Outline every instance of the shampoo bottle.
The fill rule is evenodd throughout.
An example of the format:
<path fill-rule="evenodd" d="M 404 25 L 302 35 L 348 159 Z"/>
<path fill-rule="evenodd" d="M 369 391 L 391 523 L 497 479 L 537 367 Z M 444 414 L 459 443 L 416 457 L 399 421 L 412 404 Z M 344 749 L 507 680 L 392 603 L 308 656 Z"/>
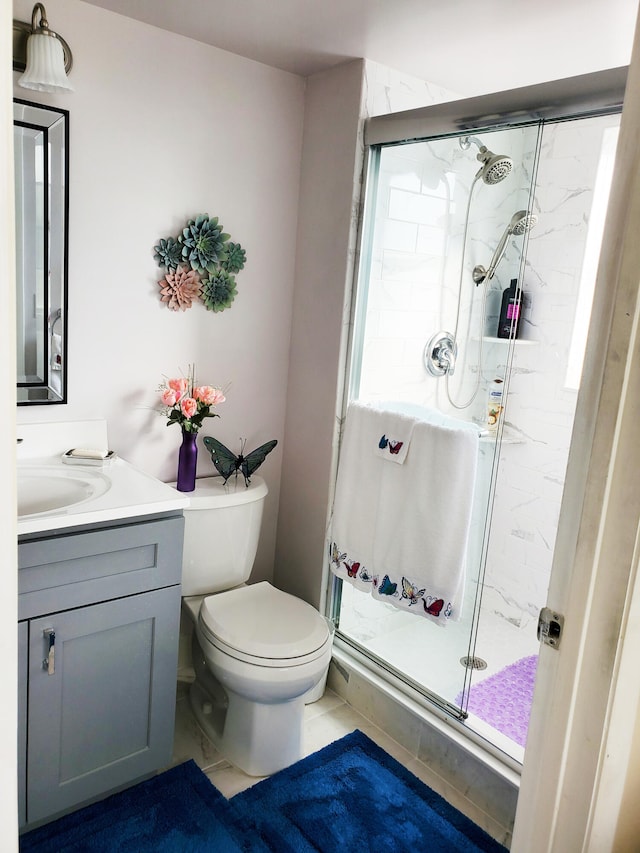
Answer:
<path fill-rule="evenodd" d="M 512 279 L 509 288 L 505 289 L 503 293 L 497 333 L 497 338 L 517 338 L 519 331 L 519 325 L 521 313 L 522 295 L 522 291 L 517 287 L 517 279 Z"/>
<path fill-rule="evenodd" d="M 487 428 L 491 434 L 497 431 L 501 414 L 503 410 L 503 379 L 497 378 L 491 382 L 488 393 L 487 406 Z"/>

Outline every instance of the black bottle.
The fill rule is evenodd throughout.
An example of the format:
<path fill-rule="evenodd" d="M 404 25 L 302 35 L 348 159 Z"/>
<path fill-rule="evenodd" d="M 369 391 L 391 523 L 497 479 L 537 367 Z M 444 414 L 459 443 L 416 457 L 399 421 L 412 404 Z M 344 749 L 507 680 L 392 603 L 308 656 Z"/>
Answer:
<path fill-rule="evenodd" d="M 512 279 L 509 288 L 505 289 L 503 293 L 497 333 L 497 338 L 518 338 L 519 330 L 522 302 L 522 292 L 517 285 L 517 279 Z"/>

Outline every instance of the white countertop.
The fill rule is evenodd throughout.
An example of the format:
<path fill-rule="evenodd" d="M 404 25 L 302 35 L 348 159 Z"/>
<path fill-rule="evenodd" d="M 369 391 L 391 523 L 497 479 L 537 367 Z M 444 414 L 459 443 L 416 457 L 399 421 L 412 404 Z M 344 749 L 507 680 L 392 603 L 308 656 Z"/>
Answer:
<path fill-rule="evenodd" d="M 18 464 L 18 478 L 21 471 L 32 472 L 55 469 L 71 469 L 78 474 L 86 471 L 89 478 L 101 475 L 111 481 L 108 489 L 101 494 L 70 506 L 18 518 L 18 535 L 28 534 L 92 524 L 178 510 L 189 505 L 189 496 L 147 474 L 118 457 L 103 467 L 78 465 L 68 466 L 62 463 L 60 456 L 52 456 L 26 459 Z"/>

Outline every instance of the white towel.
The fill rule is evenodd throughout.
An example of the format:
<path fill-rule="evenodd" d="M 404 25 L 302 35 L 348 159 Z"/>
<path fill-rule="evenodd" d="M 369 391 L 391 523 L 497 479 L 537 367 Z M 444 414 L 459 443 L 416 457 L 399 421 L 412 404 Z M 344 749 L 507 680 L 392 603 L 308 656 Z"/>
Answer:
<path fill-rule="evenodd" d="M 478 450 L 478 431 L 475 426 L 454 420 L 429 409 L 407 408 L 406 413 L 386 407 L 353 403 L 348 409 L 340 455 L 331 533 L 331 569 L 335 574 L 387 602 L 442 623 L 448 619 L 459 620 L 464 589 L 466 552 L 471 516 Z M 410 434 L 410 442 L 403 464 L 390 465 L 379 452 L 380 436 Z"/>

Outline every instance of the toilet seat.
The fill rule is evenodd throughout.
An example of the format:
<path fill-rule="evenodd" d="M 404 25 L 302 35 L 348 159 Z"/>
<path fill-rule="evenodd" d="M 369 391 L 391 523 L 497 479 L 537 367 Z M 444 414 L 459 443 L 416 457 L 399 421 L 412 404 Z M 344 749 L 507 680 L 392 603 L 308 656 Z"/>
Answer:
<path fill-rule="evenodd" d="M 259 666 L 285 667 L 305 664 L 323 655 L 331 638 L 326 620 L 312 607 L 305 602 L 275 588 L 266 581 L 206 597 L 202 602 L 198 617 L 198 626 L 203 638 L 228 655 Z"/>
<path fill-rule="evenodd" d="M 212 638 L 204 633 L 200 624 L 200 643 L 209 643 L 210 647 L 218 651 L 227 657 L 249 664 L 255 669 L 268 668 L 290 669 L 307 665 L 323 657 L 326 653 L 327 649 L 331 649 L 332 643 L 330 638 L 318 649 L 309 655 L 289 658 L 272 659 L 254 656 L 242 652 L 227 645 L 218 638 Z"/>

